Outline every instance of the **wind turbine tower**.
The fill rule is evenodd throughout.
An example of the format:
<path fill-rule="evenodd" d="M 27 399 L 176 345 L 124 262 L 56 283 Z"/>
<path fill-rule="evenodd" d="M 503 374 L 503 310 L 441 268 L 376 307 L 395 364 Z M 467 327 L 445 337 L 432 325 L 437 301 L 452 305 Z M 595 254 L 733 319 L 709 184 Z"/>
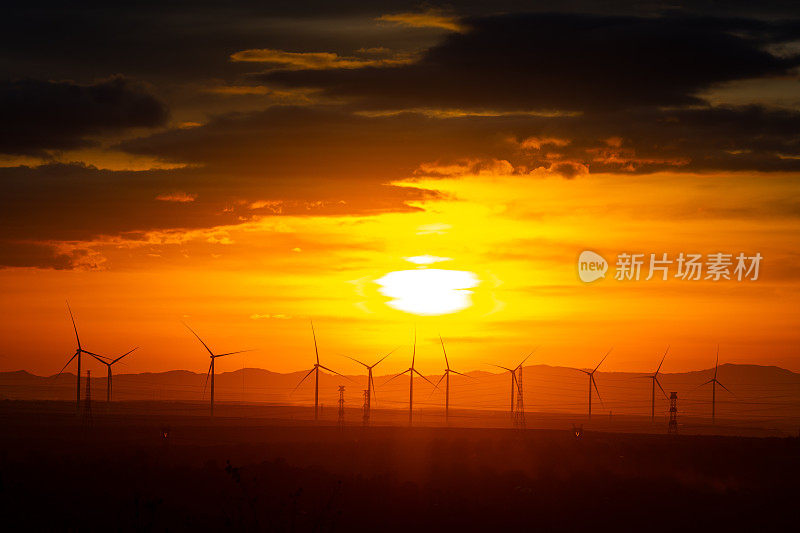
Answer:
<path fill-rule="evenodd" d="M 368 372 L 368 386 L 365 392 L 364 415 L 364 422 L 366 426 L 368 424 L 370 416 L 371 402 L 371 397 L 375 397 L 377 402 L 373 377 L 373 369 L 398 348 L 395 348 L 371 365 L 369 365 L 361 361 L 349 356 L 344 356 L 360 364 L 366 368 Z"/>
<path fill-rule="evenodd" d="M 591 420 L 592 410 L 592 389 L 593 387 L 602 405 L 602 399 L 599 393 L 596 383 L 594 375 L 595 373 L 605 360 L 611 352 L 613 348 L 608 351 L 595 368 L 591 371 L 580 369 L 579 370 L 589 376 L 588 413 L 589 417 Z"/>
<path fill-rule="evenodd" d="M 454 370 L 449 367 L 449 363 L 446 352 L 442 337 L 440 336 L 440 341 L 442 348 L 446 364 L 446 368 L 443 375 L 436 384 L 437 389 L 443 378 L 445 381 L 446 386 L 445 395 L 445 414 L 446 422 L 449 418 L 449 401 L 450 379 L 450 374 L 453 373 L 467 377 L 471 377 L 464 374 Z"/>
<path fill-rule="evenodd" d="M 729 393 L 734 394 L 717 379 L 719 362 L 719 344 L 717 350 L 714 374 L 713 378 L 712 378 L 698 387 L 699 388 L 708 384 L 712 384 L 712 424 L 715 423 L 715 413 L 716 391 L 717 384 Z"/>
<path fill-rule="evenodd" d="M 107 403 L 110 403 L 112 398 L 112 366 L 137 349 L 138 349 L 138 346 L 119 357 L 113 360 L 108 360 L 104 357 L 99 357 L 93 354 L 92 355 L 97 361 L 107 366 Z"/>
<path fill-rule="evenodd" d="M 652 380 L 651 401 L 651 421 L 654 421 L 655 415 L 655 388 L 657 384 L 665 398 L 668 398 L 663 388 L 658 379 L 658 375 L 661 367 L 669 350 L 669 346 L 668 346 L 661 361 L 656 370 L 655 373 L 648 377 Z"/>
<path fill-rule="evenodd" d="M 96 357 L 103 357 L 91 352 L 83 349 L 78 333 L 74 317 L 68 302 L 67 300 L 67 306 L 75 334 L 76 337 L 77 347 L 75 352 L 57 375 L 57 376 L 61 374 L 73 360 L 77 358 L 76 385 L 76 410 L 78 414 L 80 414 L 81 408 L 81 396 L 80 392 L 81 388 L 81 355 L 84 354 L 90 355 Z"/>
<path fill-rule="evenodd" d="M 210 415 L 214 417 L 215 393 L 215 360 L 218 358 L 230 355 L 247 352 L 253 350 L 243 350 L 219 354 L 214 354 L 205 342 L 201 339 L 197 333 L 184 323 L 187 328 L 197 339 L 202 344 L 209 354 L 210 360 L 210 365 L 208 370 L 204 387 L 204 392 L 210 376 Z"/>
<path fill-rule="evenodd" d="M 320 364 L 318 349 L 313 322 L 311 321 L 312 336 L 314 341 L 315 354 L 316 358 L 316 363 L 300 381 L 292 392 L 296 391 L 311 373 L 315 373 L 314 413 L 314 420 L 317 421 L 319 417 L 319 369 L 321 368 L 351 381 L 348 377 Z"/>
<path fill-rule="evenodd" d="M 518 396 L 522 390 L 521 384 L 516 376 L 518 372 L 521 379 L 522 371 L 522 365 L 531 357 L 538 347 L 533 350 L 515 367 L 513 369 L 499 365 L 492 364 L 490 365 L 504 370 L 510 373 L 511 380 L 510 387 L 510 417 L 516 426 L 517 422 L 517 418 L 515 414 L 515 407 L 524 405 Z M 515 404 L 515 392 L 517 395 L 517 400 Z M 524 417 L 524 412 L 522 416 Z"/>
<path fill-rule="evenodd" d="M 436 385 L 418 371 L 415 368 L 416 336 L 416 328 L 414 334 L 414 342 L 413 346 L 411 367 L 397 374 L 385 382 L 384 385 L 387 384 L 396 378 L 404 374 L 408 373 L 410 378 L 409 387 L 409 427 L 412 423 L 413 419 L 413 386 L 414 374 L 416 374 L 436 388 L 438 388 Z"/>

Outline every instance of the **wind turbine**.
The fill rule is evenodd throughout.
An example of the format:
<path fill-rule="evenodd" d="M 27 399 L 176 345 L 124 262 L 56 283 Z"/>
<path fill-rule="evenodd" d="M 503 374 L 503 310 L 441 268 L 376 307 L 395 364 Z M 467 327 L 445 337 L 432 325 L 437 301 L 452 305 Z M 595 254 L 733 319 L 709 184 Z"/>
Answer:
<path fill-rule="evenodd" d="M 362 365 L 367 369 L 368 373 L 367 405 L 366 406 L 368 412 L 370 408 L 371 397 L 375 395 L 375 389 L 373 377 L 373 368 L 377 366 L 381 362 L 394 352 L 398 348 L 395 348 L 389 352 L 376 362 L 371 365 L 369 365 L 359 360 L 349 356 L 344 356 Z M 375 397 L 376 401 L 378 399 Z"/>
<path fill-rule="evenodd" d="M 592 388 L 593 386 L 602 405 L 602 399 L 599 393 L 594 376 L 595 373 L 613 349 L 612 347 L 605 355 L 598 364 L 592 371 L 588 371 L 583 369 L 577 369 L 582 372 L 583 372 L 589 376 L 589 393 L 588 400 L 589 418 L 591 418 L 592 400 Z"/>
<path fill-rule="evenodd" d="M 436 385 L 414 368 L 415 362 L 416 340 L 416 328 L 414 334 L 414 340 L 411 367 L 397 374 L 385 382 L 384 385 L 398 377 L 406 373 L 409 373 L 410 380 L 409 387 L 409 425 L 412 425 L 413 413 L 413 381 L 415 373 L 436 388 L 438 388 Z"/>
<path fill-rule="evenodd" d="M 699 386 L 698 388 L 706 385 L 710 383 L 712 384 L 712 424 L 715 423 L 715 407 L 716 389 L 716 385 L 720 386 L 724 389 L 731 394 L 734 394 L 718 380 L 717 377 L 719 361 L 719 344 L 717 348 L 716 360 L 713 378 Z"/>
<path fill-rule="evenodd" d="M 210 411 L 212 418 L 214 415 L 214 403 L 215 381 L 215 360 L 218 358 L 230 355 L 247 352 L 253 350 L 243 350 L 219 354 L 214 354 L 208 346 L 199 336 L 194 330 L 184 323 L 184 324 L 205 348 L 208 352 L 210 357 L 210 364 L 208 372 L 207 371 L 206 381 L 204 385 L 204 392 L 210 376 L 211 381 L 210 392 L 210 401 L 211 411 Z"/>
<path fill-rule="evenodd" d="M 444 378 L 446 385 L 446 390 L 445 415 L 446 421 L 449 417 L 449 396 L 450 374 L 453 373 L 467 377 L 471 377 L 464 374 L 454 370 L 449 367 L 449 363 L 446 352 L 442 337 L 440 336 L 440 342 L 442 346 L 443 352 L 444 357 L 446 362 L 446 368 L 442 376 L 436 384 L 437 389 L 440 383 Z"/>
<path fill-rule="evenodd" d="M 77 346 L 76 351 L 56 376 L 61 374 L 73 360 L 77 357 L 76 390 L 76 408 L 79 413 L 81 398 L 80 394 L 81 384 L 81 355 L 84 354 L 94 356 L 95 358 L 104 357 L 94 353 L 83 349 L 78 333 L 74 317 L 68 302 L 67 300 L 67 306 L 72 323 L 76 338 Z"/>
<path fill-rule="evenodd" d="M 668 397 L 658 379 L 658 375 L 669 350 L 669 346 L 668 346 L 661 361 L 656 370 L 653 374 L 647 377 L 652 380 L 651 401 L 651 421 L 653 421 L 655 416 L 655 388 L 657 384 L 658 386 L 664 396 L 664 397 L 668 399 Z"/>
<path fill-rule="evenodd" d="M 509 372 L 511 374 L 510 391 L 510 415 L 512 419 L 514 418 L 515 406 L 515 392 L 518 388 L 517 370 L 521 370 L 522 366 L 535 351 L 538 348 L 536 348 L 528 354 L 516 367 L 512 368 L 505 367 L 500 365 L 492 364 L 491 365 Z"/>
<path fill-rule="evenodd" d="M 112 396 L 112 365 L 118 362 L 138 348 L 138 346 L 117 358 L 113 360 L 107 360 L 107 358 L 98 356 L 91 354 L 97 361 L 107 366 L 107 402 L 110 403 Z"/>
<path fill-rule="evenodd" d="M 292 392 L 296 391 L 305 380 L 311 373 L 315 373 L 315 385 L 314 408 L 314 417 L 315 421 L 318 420 L 318 410 L 319 388 L 319 369 L 321 368 L 330 372 L 341 376 L 351 381 L 348 377 L 320 364 L 318 349 L 313 325 L 313 321 L 311 321 L 312 336 L 313 336 L 315 349 L 316 361 L 315 365 L 309 371 L 300 381 Z"/>

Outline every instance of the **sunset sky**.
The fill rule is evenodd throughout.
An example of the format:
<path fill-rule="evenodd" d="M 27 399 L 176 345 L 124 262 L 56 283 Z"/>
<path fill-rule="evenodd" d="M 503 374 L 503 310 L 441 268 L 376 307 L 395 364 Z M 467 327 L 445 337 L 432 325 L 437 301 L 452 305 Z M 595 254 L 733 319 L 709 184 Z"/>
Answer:
<path fill-rule="evenodd" d="M 400 347 L 385 364 L 384 373 L 408 368 L 415 326 L 419 370 L 437 374 L 444 367 L 437 335 L 444 336 L 454 368 L 489 370 L 485 363 L 512 364 L 538 345 L 534 363 L 592 368 L 613 345 L 605 370 L 651 371 L 670 344 L 665 373 L 712 367 L 717 344 L 725 362 L 769 364 L 800 372 L 800 21 L 779 3 L 716 10 L 710 1 L 693 8 L 619 2 L 604 10 L 570 1 L 556 14 L 529 2 L 468 3 L 468 7 L 401 1 L 314 3 L 231 2 L 223 8 L 204 3 L 75 9 L 72 5 L 10 7 L 0 22 L 3 51 L 0 85 L 0 371 L 24 369 L 42 375 L 57 373 L 75 349 L 65 299 L 70 301 L 86 349 L 113 356 L 141 346 L 120 371 L 207 370 L 208 358 L 180 321 L 185 321 L 218 351 L 256 350 L 217 361 L 217 372 L 249 366 L 285 372 L 311 368 L 313 349 L 309 320 L 313 318 L 324 364 L 347 374 L 362 370 L 343 355 L 371 358 Z M 627 281 L 613 279 L 617 254 L 719 254 L 762 255 L 758 280 L 700 280 L 662 279 Z M 578 278 L 578 255 L 593 250 L 611 263 L 607 278 L 586 284 Z"/>

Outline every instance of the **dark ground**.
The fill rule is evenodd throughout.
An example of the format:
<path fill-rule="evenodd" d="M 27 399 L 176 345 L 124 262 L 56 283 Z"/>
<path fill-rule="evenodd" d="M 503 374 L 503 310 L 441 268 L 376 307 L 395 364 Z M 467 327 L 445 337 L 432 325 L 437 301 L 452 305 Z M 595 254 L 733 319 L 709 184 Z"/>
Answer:
<path fill-rule="evenodd" d="M 586 432 L 578 439 L 570 430 L 526 430 L 471 428 L 334 427 L 312 425 L 306 421 L 201 417 L 139 412 L 109 415 L 96 408 L 91 427 L 76 417 L 70 404 L 42 406 L 28 402 L 0 402 L 0 513 L 9 530 L 198 531 L 219 529 L 293 531 L 479 530 L 496 531 L 515 525 L 526 530 L 641 531 L 744 531 L 795 530 L 797 516 L 800 440 L 793 438 L 762 438 Z M 161 429 L 169 426 L 169 438 L 163 439 Z"/>

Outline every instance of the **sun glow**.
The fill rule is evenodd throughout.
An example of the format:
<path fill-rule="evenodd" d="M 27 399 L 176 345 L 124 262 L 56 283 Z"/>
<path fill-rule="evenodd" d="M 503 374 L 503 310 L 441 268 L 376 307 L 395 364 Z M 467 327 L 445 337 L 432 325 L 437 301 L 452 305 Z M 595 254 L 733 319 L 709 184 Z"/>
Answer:
<path fill-rule="evenodd" d="M 393 271 L 374 281 L 381 286 L 378 292 L 392 299 L 385 303 L 398 310 L 419 315 L 439 315 L 457 312 L 472 306 L 472 289 L 481 282 L 474 273 L 467 271 L 420 268 L 421 269 Z"/>

